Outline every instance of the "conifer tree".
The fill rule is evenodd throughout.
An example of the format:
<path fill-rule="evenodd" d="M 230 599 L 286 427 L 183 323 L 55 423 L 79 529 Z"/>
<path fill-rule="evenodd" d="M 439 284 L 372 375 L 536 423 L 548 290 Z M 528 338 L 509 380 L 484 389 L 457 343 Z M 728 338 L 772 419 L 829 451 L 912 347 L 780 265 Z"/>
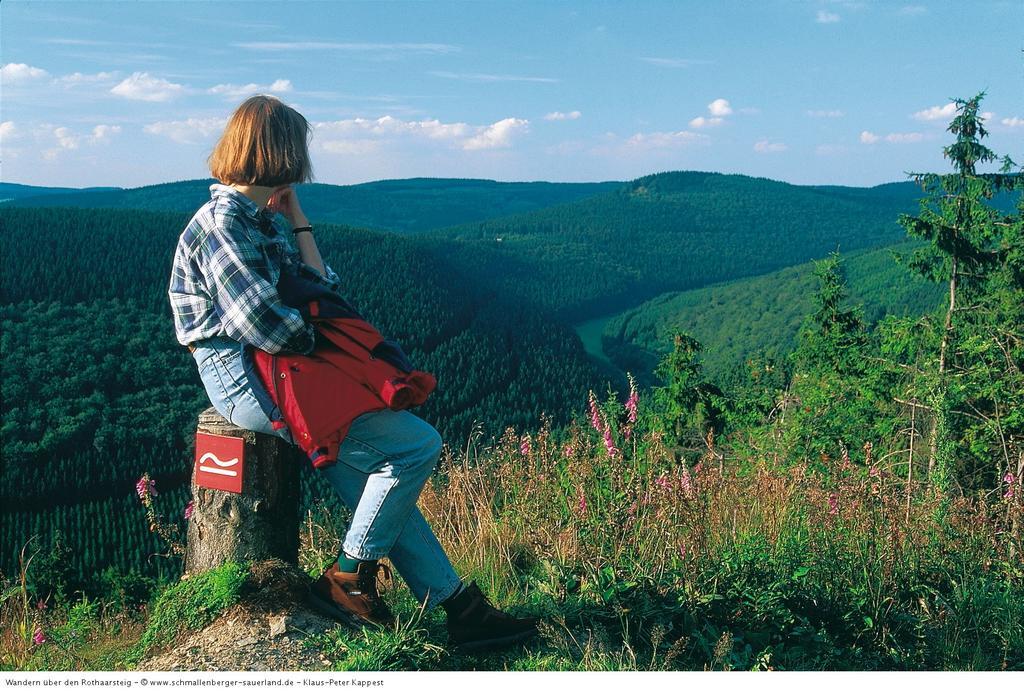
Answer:
<path fill-rule="evenodd" d="M 910 269 L 931 280 L 946 283 L 948 288 L 936 364 L 929 383 L 932 418 L 929 440 L 929 478 L 942 490 L 954 479 L 952 466 L 959 442 L 967 442 L 963 434 L 957 435 L 956 427 L 964 428 L 963 421 L 953 421 L 953 416 L 987 420 L 985 409 L 996 402 L 991 393 L 982 396 L 987 401 L 973 400 L 963 375 L 979 362 L 963 349 L 980 336 L 980 321 L 991 315 L 995 275 L 1002 274 L 1010 257 L 1020 253 L 1009 234 L 1014 224 L 998 208 L 985 203 L 1000 191 L 1012 189 L 1019 184 L 1019 175 L 1011 174 L 1014 164 L 1008 157 L 1003 157 L 1000 173 L 978 173 L 977 166 L 999 160 L 997 155 L 981 142 L 988 134 L 979 107 L 985 93 L 981 92 L 970 99 L 954 99 L 956 114 L 947 129 L 957 139 L 942 151 L 954 167 L 951 174 L 917 173 L 911 175 L 925 193 L 918 216 L 902 214 L 899 221 L 911 236 L 928 240 L 927 244 L 913 254 L 908 263 Z M 1012 356 L 1007 352 L 1008 366 L 1013 369 Z"/>

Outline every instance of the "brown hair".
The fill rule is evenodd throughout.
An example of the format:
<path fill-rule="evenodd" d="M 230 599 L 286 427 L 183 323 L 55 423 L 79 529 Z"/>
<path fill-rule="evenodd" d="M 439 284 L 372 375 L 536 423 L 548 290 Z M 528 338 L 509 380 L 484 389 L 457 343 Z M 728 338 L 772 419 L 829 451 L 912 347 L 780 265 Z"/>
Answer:
<path fill-rule="evenodd" d="M 257 95 L 246 99 L 233 113 L 221 137 L 208 159 L 209 168 L 214 178 L 225 184 L 231 183 L 271 187 L 308 181 L 313 178 L 307 143 L 311 129 L 306 119 L 296 111 L 273 96 Z"/>

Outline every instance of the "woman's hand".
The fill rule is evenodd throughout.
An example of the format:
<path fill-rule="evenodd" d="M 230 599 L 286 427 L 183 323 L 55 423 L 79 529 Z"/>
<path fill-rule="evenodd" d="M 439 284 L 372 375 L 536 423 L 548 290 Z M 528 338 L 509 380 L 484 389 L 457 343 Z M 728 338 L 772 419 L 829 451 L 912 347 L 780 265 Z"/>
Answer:
<path fill-rule="evenodd" d="M 310 225 L 307 218 L 303 212 L 294 189 L 291 185 L 286 185 L 275 189 L 268 202 L 267 207 L 269 210 L 283 214 L 291 224 L 293 228 L 306 226 Z"/>

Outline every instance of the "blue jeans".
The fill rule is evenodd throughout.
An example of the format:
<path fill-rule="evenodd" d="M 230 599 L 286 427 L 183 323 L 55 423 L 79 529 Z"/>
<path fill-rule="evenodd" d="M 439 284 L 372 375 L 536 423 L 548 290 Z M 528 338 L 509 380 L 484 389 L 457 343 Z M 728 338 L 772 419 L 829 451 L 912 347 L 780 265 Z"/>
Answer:
<path fill-rule="evenodd" d="M 420 492 L 433 471 L 441 452 L 442 439 L 434 427 L 407 410 L 384 409 L 363 414 L 355 418 L 339 449 L 338 462 L 320 470 L 352 512 L 351 522 L 341 548 L 353 558 L 371 560 L 387 556 L 419 602 L 431 609 L 456 590 L 461 582 L 431 528 L 416 505 Z M 213 337 L 199 342 L 193 354 L 202 381 L 213 406 L 228 421 L 241 428 L 279 436 L 294 445 L 294 440 L 286 427 L 276 430 L 255 396 L 243 363 L 244 353 L 241 343 L 225 337 Z"/>

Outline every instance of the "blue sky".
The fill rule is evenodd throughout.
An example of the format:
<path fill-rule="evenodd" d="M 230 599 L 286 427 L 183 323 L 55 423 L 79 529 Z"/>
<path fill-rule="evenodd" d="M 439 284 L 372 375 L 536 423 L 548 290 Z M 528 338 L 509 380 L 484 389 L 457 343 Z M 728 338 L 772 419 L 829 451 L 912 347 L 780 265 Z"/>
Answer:
<path fill-rule="evenodd" d="M 66 186 L 134 186 L 208 176 L 205 160 L 232 109 L 251 93 L 272 93 L 301 111 L 315 127 L 311 148 L 317 181 L 338 184 L 414 176 L 566 181 L 625 180 L 664 170 L 706 170 L 762 176 L 802 184 L 868 185 L 904 179 L 907 170 L 947 171 L 940 149 L 949 142 L 950 99 L 986 91 L 990 147 L 1024 162 L 1024 0 L 891 2 L 806 0 L 731 2 L 302 2 L 33 2 L 5 0 L 0 5 L 0 177 L 5 182 Z"/>

